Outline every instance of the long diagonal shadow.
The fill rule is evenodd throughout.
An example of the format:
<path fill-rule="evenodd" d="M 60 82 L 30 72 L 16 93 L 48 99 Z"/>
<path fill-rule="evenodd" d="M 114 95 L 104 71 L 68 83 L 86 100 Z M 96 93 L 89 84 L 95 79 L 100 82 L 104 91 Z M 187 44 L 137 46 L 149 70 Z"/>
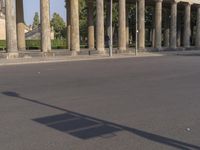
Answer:
<path fill-rule="evenodd" d="M 164 144 L 168 146 L 174 147 L 178 149 L 185 150 L 200 150 L 200 146 L 195 146 L 197 145 L 190 144 L 169 138 L 151 133 L 137 129 L 118 124 L 103 120 L 89 116 L 78 113 L 62 108 L 56 106 L 41 102 L 37 100 L 31 99 L 24 97 L 17 93 L 9 91 L 6 91 L 1 93 L 7 96 L 14 97 L 37 104 L 47 107 L 63 111 L 63 114 L 61 114 L 39 118 L 34 119 L 32 120 L 42 124 L 43 124 L 49 127 L 69 134 L 73 136 L 84 140 L 93 138 L 98 137 L 105 137 L 114 136 L 116 132 L 122 131 L 126 131 L 134 134 L 140 137 L 159 143 Z"/>

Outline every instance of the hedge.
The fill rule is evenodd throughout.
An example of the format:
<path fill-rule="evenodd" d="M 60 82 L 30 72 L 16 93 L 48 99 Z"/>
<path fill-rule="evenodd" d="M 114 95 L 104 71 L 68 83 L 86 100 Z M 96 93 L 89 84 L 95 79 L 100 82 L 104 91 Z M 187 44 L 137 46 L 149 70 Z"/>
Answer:
<path fill-rule="evenodd" d="M 65 39 L 61 40 L 56 39 L 51 41 L 52 43 L 51 42 L 52 46 L 52 49 L 66 49 L 67 47 L 67 43 Z M 40 40 L 26 40 L 26 48 L 29 49 L 40 49 L 40 42 L 41 44 Z M 6 47 L 6 41 L 4 40 L 0 40 L 0 49 L 5 49 Z"/>
<path fill-rule="evenodd" d="M 67 47 L 67 43 L 65 39 L 61 40 L 55 39 L 56 40 L 52 40 L 52 49 L 66 49 Z M 26 48 L 31 50 L 32 49 L 40 49 L 40 40 L 26 40 Z M 6 41 L 4 40 L 0 40 L 0 50 L 4 50 L 6 47 Z M 87 45 L 83 44 L 81 44 L 80 47 L 83 48 L 87 48 Z M 146 43 L 147 46 L 151 46 L 151 43 Z M 134 44 L 129 47 L 133 47 L 136 45 Z M 117 47 L 117 45 L 114 45 L 114 47 Z"/>
<path fill-rule="evenodd" d="M 6 48 L 6 41 L 4 40 L 0 40 L 0 50 L 2 50 Z"/>
<path fill-rule="evenodd" d="M 52 40 L 52 44 L 51 42 L 52 45 L 52 49 L 66 49 L 67 47 L 67 43 L 66 39 L 63 40 L 56 39 Z"/>
<path fill-rule="evenodd" d="M 61 40 L 57 39 L 55 39 L 51 41 L 52 49 L 66 49 L 67 48 L 67 44 L 65 43 L 67 43 L 65 39 Z M 40 45 L 41 41 L 39 40 L 26 40 L 26 48 L 29 49 L 39 49 L 40 47 Z"/>
<path fill-rule="evenodd" d="M 40 49 L 40 40 L 26 40 L 26 48 L 29 49 Z"/>

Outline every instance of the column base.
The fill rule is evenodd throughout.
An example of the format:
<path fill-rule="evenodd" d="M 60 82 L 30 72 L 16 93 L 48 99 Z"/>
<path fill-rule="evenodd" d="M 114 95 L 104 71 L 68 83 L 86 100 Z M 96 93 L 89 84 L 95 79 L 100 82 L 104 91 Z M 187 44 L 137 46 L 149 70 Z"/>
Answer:
<path fill-rule="evenodd" d="M 25 46 L 24 48 L 18 48 L 19 51 L 26 51 L 26 50 Z"/>
<path fill-rule="evenodd" d="M 131 50 L 123 49 L 117 49 L 116 53 L 129 53 L 130 51 Z"/>
<path fill-rule="evenodd" d="M 95 50 L 95 47 L 88 47 L 89 50 Z"/>
<path fill-rule="evenodd" d="M 103 47 L 102 49 L 98 49 L 97 52 L 97 54 L 101 55 L 105 55 L 106 53 L 105 49 Z"/>
<path fill-rule="evenodd" d="M 177 47 L 175 46 L 169 46 L 170 49 L 177 49 Z"/>
<path fill-rule="evenodd" d="M 71 54 L 70 55 L 72 56 L 76 56 L 80 53 L 77 51 L 73 51 L 75 50 L 71 51 Z"/>
<path fill-rule="evenodd" d="M 192 46 L 182 46 L 186 49 L 188 49 Z"/>
<path fill-rule="evenodd" d="M 196 47 L 200 48 L 198 47 L 200 47 L 200 43 L 196 43 L 195 46 Z"/>
<path fill-rule="evenodd" d="M 119 48 L 117 51 L 117 53 L 123 53 L 127 52 L 127 49 L 125 48 Z"/>
<path fill-rule="evenodd" d="M 42 52 L 42 57 L 50 57 L 55 56 L 55 53 L 51 52 Z"/>
<path fill-rule="evenodd" d="M 17 52 L 8 52 L 6 58 L 9 59 L 14 59 L 19 57 L 19 53 Z"/>
<path fill-rule="evenodd" d="M 146 50 L 146 47 L 140 47 L 139 46 L 138 51 L 143 52 L 147 51 Z"/>

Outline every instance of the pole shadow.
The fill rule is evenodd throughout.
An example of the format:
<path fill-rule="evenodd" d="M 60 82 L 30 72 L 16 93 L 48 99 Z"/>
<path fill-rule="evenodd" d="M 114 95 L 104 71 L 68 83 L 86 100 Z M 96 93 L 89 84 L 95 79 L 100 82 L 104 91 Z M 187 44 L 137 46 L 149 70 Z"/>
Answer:
<path fill-rule="evenodd" d="M 10 97 L 14 97 L 19 99 L 47 107 L 61 111 L 64 113 L 55 115 L 38 118 L 32 119 L 32 120 L 36 122 L 44 125 L 48 127 L 68 134 L 77 138 L 85 140 L 98 137 L 108 137 L 117 136 L 116 133 L 122 131 L 126 131 L 145 139 L 148 140 L 169 146 L 179 149 L 184 150 L 200 150 L 200 146 L 195 145 L 184 142 L 166 137 L 162 136 L 152 133 L 141 130 L 126 126 L 111 122 L 100 119 L 85 115 L 75 112 L 59 107 L 32 99 L 26 98 L 15 92 L 9 91 L 4 91 L 6 92 L 2 92 L 2 94 Z"/>

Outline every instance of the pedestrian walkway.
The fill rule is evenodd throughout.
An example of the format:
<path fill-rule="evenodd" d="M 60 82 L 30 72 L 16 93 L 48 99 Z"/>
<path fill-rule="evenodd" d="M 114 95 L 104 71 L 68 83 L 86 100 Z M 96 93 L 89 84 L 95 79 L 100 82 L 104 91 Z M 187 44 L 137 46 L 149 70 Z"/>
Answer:
<path fill-rule="evenodd" d="M 102 55 L 95 54 L 93 55 L 83 55 L 71 56 L 67 55 L 63 56 L 43 56 L 33 57 L 27 56 L 20 58 L 11 59 L 1 58 L 0 61 L 0 66 L 5 65 L 10 65 L 27 64 L 45 63 L 61 62 L 74 61 L 95 60 L 106 59 L 117 59 L 122 58 L 137 57 L 162 56 L 162 54 L 156 53 L 148 53 L 144 52 L 146 53 L 139 53 L 136 57 L 134 53 L 119 54 L 115 54 L 111 57 L 110 58 L 108 54 Z"/>
<path fill-rule="evenodd" d="M 41 55 L 41 53 L 37 52 L 30 52 L 27 56 L 26 54 L 19 58 L 12 59 L 8 59 L 5 57 L 0 57 L 0 66 L 7 65 L 12 65 L 27 64 L 46 63 L 60 62 L 75 61 L 93 60 L 108 59 L 118 59 L 134 57 L 148 57 L 165 56 L 200 56 L 200 51 L 198 50 L 190 50 L 188 51 L 175 51 L 155 52 L 139 52 L 136 56 L 135 53 L 131 52 L 129 53 L 125 53 L 113 54 L 112 58 L 111 56 L 110 58 L 109 55 L 107 53 L 103 55 L 101 54 L 91 53 L 90 56 L 88 52 L 86 52 L 86 51 L 81 54 L 76 56 L 72 56 L 67 53 L 60 52 L 60 55 L 58 53 L 55 55 L 55 53 L 51 53 L 53 54 L 48 56 Z M 63 56 L 61 54 L 65 54 Z"/>

